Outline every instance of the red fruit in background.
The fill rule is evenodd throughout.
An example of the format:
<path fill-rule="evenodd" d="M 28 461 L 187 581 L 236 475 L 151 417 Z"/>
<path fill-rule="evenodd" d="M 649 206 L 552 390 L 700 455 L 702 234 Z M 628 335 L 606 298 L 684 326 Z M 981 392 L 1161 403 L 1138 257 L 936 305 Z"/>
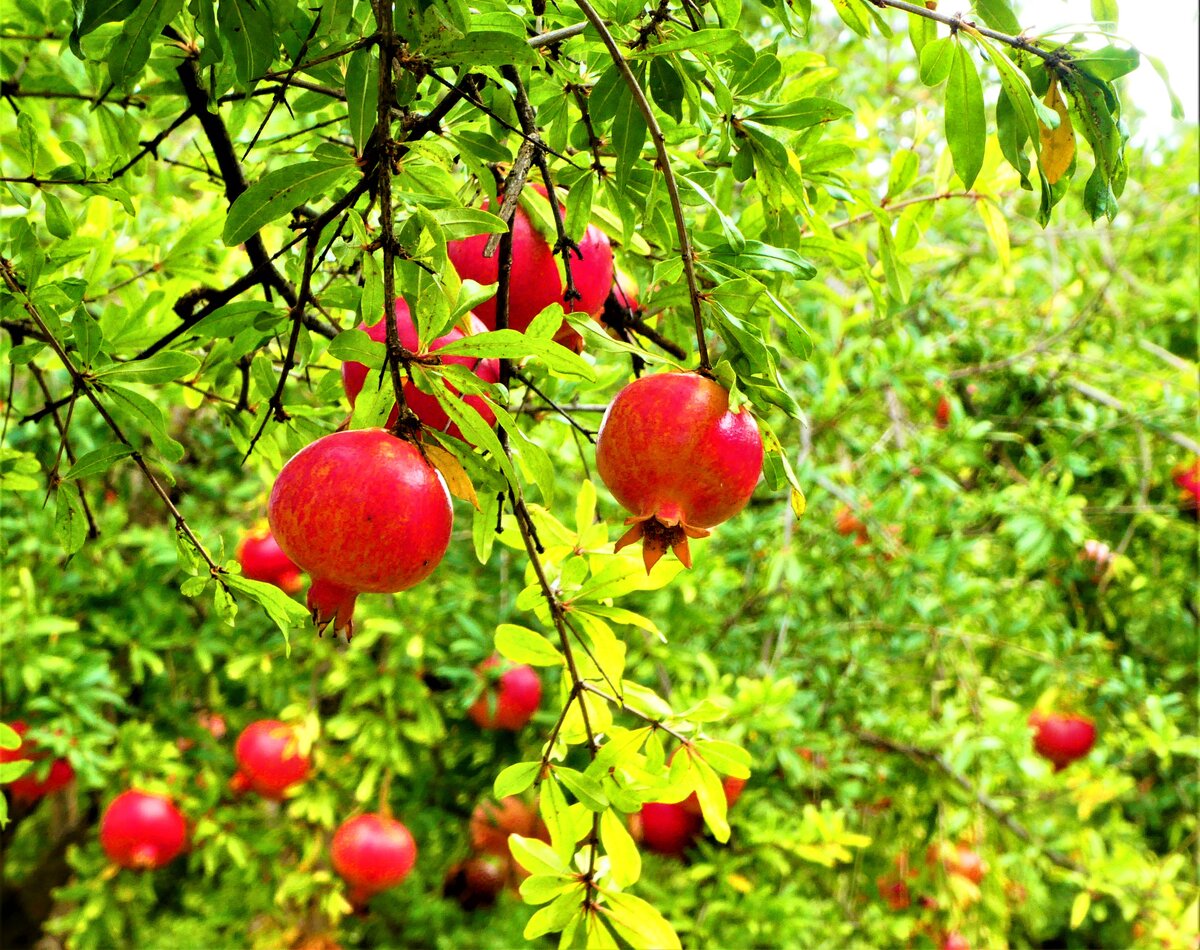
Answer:
<path fill-rule="evenodd" d="M 1180 489 L 1180 505 L 1182 509 L 1200 519 L 1200 457 L 1189 465 L 1185 464 L 1178 465 L 1173 471 L 1173 481 Z"/>
<path fill-rule="evenodd" d="M 268 529 L 264 528 L 242 537 L 237 549 L 237 556 L 243 575 L 251 579 L 271 584 L 290 594 L 298 592 L 303 586 L 304 582 L 301 570 L 283 551 Z"/>
<path fill-rule="evenodd" d="M 14 749 L 0 749 L 0 763 L 29 760 L 33 763 L 22 776 L 5 783 L 17 800 L 34 801 L 65 788 L 74 780 L 75 771 L 66 758 L 57 758 L 51 764 L 48 771 L 44 773 L 39 763 L 46 758 L 46 754 L 38 750 L 37 745 L 24 737 L 29 727 L 22 721 L 11 722 L 11 727 L 22 739 L 21 745 Z"/>
<path fill-rule="evenodd" d="M 453 865 L 448 872 L 443 885 L 443 896 L 457 901 L 464 909 L 469 911 L 492 906 L 505 886 L 507 871 L 504 861 L 492 856 L 475 856 Z"/>
<path fill-rule="evenodd" d="M 736 515 L 748 503 L 762 470 L 763 448 L 757 425 L 749 412 L 729 410 L 729 392 L 715 382 L 695 373 L 668 372 L 637 379 L 620 391 L 605 413 L 597 439 L 596 456 L 598 472 L 616 500 L 631 513 L 629 531 L 617 542 L 616 550 L 641 539 L 647 572 L 670 547 L 687 567 L 691 562 L 687 539 L 707 536 L 710 528 Z"/>
<path fill-rule="evenodd" d="M 942 944 L 942 950 L 970 950 L 970 945 L 966 938 L 957 932 L 954 932 L 947 935 Z"/>
<path fill-rule="evenodd" d="M 656 853 L 671 856 L 681 856 L 698 836 L 702 826 L 702 818 L 688 811 L 681 803 L 644 803 L 635 824 L 636 835 L 647 849 Z"/>
<path fill-rule="evenodd" d="M 349 898 L 352 904 L 363 904 L 374 894 L 397 885 L 408 875 L 416 860 L 416 845 L 407 828 L 397 820 L 374 813 L 367 813 L 348 820 L 336 830 L 331 847 L 332 862 L 336 871 L 350 887 Z"/>
<path fill-rule="evenodd" d="M 935 412 L 935 424 L 938 429 L 945 429 L 948 425 L 951 414 L 951 404 L 947 396 L 941 395 L 938 401 Z"/>
<path fill-rule="evenodd" d="M 100 839 L 104 851 L 113 862 L 125 868 L 136 869 L 154 869 L 163 867 L 180 854 L 185 847 L 187 836 L 186 822 L 180 811 L 167 796 L 134 790 L 130 790 L 120 794 L 110 803 L 101 820 Z"/>
<path fill-rule="evenodd" d="M 731 808 L 738 800 L 748 780 L 725 775 L 722 779 L 722 784 L 727 804 L 727 808 Z M 702 810 L 697 795 L 694 791 L 682 804 L 685 809 L 695 815 L 702 815 Z"/>
<path fill-rule="evenodd" d="M 885 875 L 877 878 L 876 883 L 880 896 L 889 906 L 893 910 L 902 910 L 908 908 L 911 903 L 911 895 L 907 884 L 898 878 L 890 875 Z"/>
<path fill-rule="evenodd" d="M 568 302 L 563 299 L 565 288 L 551 244 L 533 225 L 525 210 L 518 206 L 513 218 L 512 262 L 508 322 L 510 328 L 523 332 L 537 315 L 550 304 L 560 302 L 565 312 L 585 312 L 594 318 L 600 315 L 613 282 L 613 260 L 609 239 L 596 226 L 589 226 L 579 245 L 580 256 L 571 254 L 572 281 L 582 298 Z M 447 243 L 447 251 L 450 261 L 462 279 L 471 279 L 483 284 L 495 283 L 498 278 L 499 254 L 487 258 L 482 255 L 490 235 L 476 235 Z M 495 297 L 475 307 L 475 312 L 490 330 L 496 327 Z M 556 338 L 569 347 L 577 335 L 565 321 Z M 543 197 L 547 193 L 542 186 L 533 185 Z M 486 210 L 490 204 L 486 199 L 481 207 Z"/>
<path fill-rule="evenodd" d="M 523 664 L 512 665 L 496 679 L 487 675 L 488 671 L 502 667 L 500 657 L 493 656 L 478 666 L 477 672 L 487 683 L 483 693 L 468 710 L 469 717 L 482 729 L 519 730 L 527 724 L 539 707 L 542 689 L 540 678 L 532 668 Z"/>
<path fill-rule="evenodd" d="M 403 391 L 407 405 L 426 427 L 462 438 L 459 428 L 453 423 L 435 396 L 422 391 L 410 382 L 404 382 Z M 395 301 L 393 317 L 401 345 L 412 352 L 432 353 L 468 335 L 460 325 L 455 325 L 448 332 L 432 341 L 426 350 L 418 351 L 418 331 L 408 306 L 401 297 Z M 500 379 L 500 364 L 498 359 L 451 355 L 442 358 L 444 363 L 463 366 L 484 382 L 495 383 Z M 354 361 L 342 363 L 343 385 L 352 407 L 363 387 L 369 372 L 365 365 Z M 490 427 L 495 425 L 494 410 L 480 395 L 464 396 L 465 403 L 473 408 Z M 386 323 L 382 319 L 373 326 L 359 325 L 373 341 L 382 342 L 386 341 Z M 473 313 L 467 317 L 472 334 L 487 332 L 487 327 Z M 397 407 L 388 418 L 387 427 L 393 426 L 399 417 Z M 457 394 L 459 390 L 447 384 L 448 391 Z M 386 378 L 383 385 L 391 385 Z"/>
<path fill-rule="evenodd" d="M 977 885 L 981 883 L 986 871 L 986 866 L 981 856 L 968 845 L 963 843 L 954 845 L 944 842 L 940 844 L 931 845 L 927 853 L 927 864 L 934 865 L 940 860 L 948 874 L 959 876 Z"/>
<path fill-rule="evenodd" d="M 506 858 L 510 857 L 509 836 L 515 834 L 548 842 L 549 836 L 547 828 L 538 815 L 536 809 L 515 796 L 507 796 L 498 803 L 488 800 L 479 802 L 473 810 L 469 823 L 469 835 L 472 847 L 475 851 Z"/>
<path fill-rule="evenodd" d="M 425 460 L 417 448 L 379 428 L 332 433 L 308 445 L 284 465 L 271 492 L 267 510 L 273 532 L 283 550 L 314 578 L 307 598 L 319 630 L 331 623 L 351 635 L 354 604 L 359 592 L 396 592 L 408 589 L 432 573 L 448 548 L 453 518 L 449 493 L 441 475 Z"/>
<path fill-rule="evenodd" d="M 1034 731 L 1033 744 L 1036 752 L 1053 763 L 1056 771 L 1060 771 L 1072 762 L 1087 755 L 1095 743 L 1096 731 L 1094 723 L 1086 717 L 1053 712 L 1045 713 L 1034 711 L 1027 720 Z"/>
<path fill-rule="evenodd" d="M 223 715 L 206 711 L 202 711 L 197 714 L 197 723 L 208 732 L 216 739 L 221 739 L 226 735 L 227 729 L 227 723 Z"/>
<path fill-rule="evenodd" d="M 300 754 L 298 740 L 294 728 L 276 720 L 261 720 L 248 725 L 239 736 L 235 748 L 235 757 L 246 783 L 232 782 L 230 787 L 239 792 L 244 783 L 264 797 L 279 800 L 289 788 L 307 778 L 311 769 L 311 758 Z"/>

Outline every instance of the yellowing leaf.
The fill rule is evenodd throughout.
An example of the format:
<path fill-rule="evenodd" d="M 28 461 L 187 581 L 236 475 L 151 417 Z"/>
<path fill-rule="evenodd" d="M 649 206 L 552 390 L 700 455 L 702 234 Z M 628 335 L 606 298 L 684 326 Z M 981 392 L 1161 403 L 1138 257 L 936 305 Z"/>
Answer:
<path fill-rule="evenodd" d="M 1053 77 L 1043 102 L 1061 118 L 1058 127 L 1052 130 L 1039 121 L 1039 135 L 1041 146 L 1041 167 L 1047 182 L 1052 185 L 1058 182 L 1069 167 L 1075 155 L 1075 132 L 1069 117 L 1066 104 L 1059 91 L 1057 80 Z"/>
<path fill-rule="evenodd" d="M 427 444 L 423 447 L 430 461 L 442 475 L 451 494 L 467 502 L 477 509 L 480 507 L 474 487 L 462 465 L 452 453 L 438 445 Z"/>
<path fill-rule="evenodd" d="M 1086 918 L 1090 909 L 1091 901 L 1090 894 L 1086 891 L 1081 891 L 1075 898 L 1072 906 L 1070 922 L 1070 928 L 1074 930 L 1079 928 Z"/>

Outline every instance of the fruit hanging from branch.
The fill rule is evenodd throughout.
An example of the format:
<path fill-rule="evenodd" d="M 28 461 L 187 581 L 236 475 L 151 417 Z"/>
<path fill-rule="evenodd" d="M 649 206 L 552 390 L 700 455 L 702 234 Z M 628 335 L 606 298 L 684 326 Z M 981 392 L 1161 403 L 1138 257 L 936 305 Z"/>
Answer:
<path fill-rule="evenodd" d="M 292 727 L 276 720 L 262 720 L 249 724 L 239 736 L 235 746 L 235 755 L 239 768 L 230 785 L 236 790 L 252 789 L 265 798 L 280 801 L 289 789 L 307 778 L 311 770 L 311 758 L 300 753 L 298 736 Z"/>
<path fill-rule="evenodd" d="M 434 354 L 440 349 L 469 335 L 461 325 L 455 325 L 446 333 L 432 341 L 425 350 L 419 350 L 418 331 L 408 306 L 402 298 L 396 298 L 393 316 L 401 346 L 419 355 Z M 410 381 L 405 381 L 403 391 L 406 403 L 425 426 L 458 438 L 463 437 L 457 425 L 453 423 L 436 397 L 419 389 Z M 444 363 L 463 366 L 485 383 L 497 383 L 500 377 L 500 360 L 469 356 L 452 355 L 441 358 Z M 343 385 L 350 403 L 354 406 L 370 372 L 364 364 L 354 361 L 347 361 L 342 364 Z M 478 394 L 464 397 L 464 402 L 475 410 L 490 427 L 495 425 L 495 414 L 488 402 Z M 386 322 L 382 319 L 373 326 L 360 326 L 373 341 L 384 342 L 386 338 Z M 469 313 L 466 318 L 472 334 L 487 332 L 487 328 L 477 316 Z M 396 407 L 388 418 L 387 427 L 395 425 L 399 415 Z M 446 383 L 447 390 L 458 395 L 458 390 Z M 390 385 L 385 377 L 383 385 Z"/>
<path fill-rule="evenodd" d="M 484 691 L 468 710 L 469 717 L 482 729 L 503 729 L 515 731 L 524 727 L 536 712 L 540 704 L 542 689 L 540 678 L 532 667 L 522 664 L 507 664 L 497 656 L 492 656 L 479 665 L 476 672 L 485 681 Z"/>
<path fill-rule="evenodd" d="M 632 822 L 633 836 L 652 852 L 673 857 L 681 857 L 697 838 L 703 826 L 702 818 L 688 810 L 681 802 L 669 803 L 649 802 L 644 804 Z"/>
<path fill-rule="evenodd" d="M 305 447 L 284 465 L 273 487 L 267 508 L 272 531 L 284 551 L 313 578 L 307 601 L 319 631 L 331 624 L 351 637 L 354 603 L 359 592 L 392 593 L 406 590 L 429 576 L 440 562 L 448 547 L 453 519 L 449 493 L 441 475 L 426 460 L 416 446 L 379 428 L 330 433 Z"/>
<path fill-rule="evenodd" d="M 22 775 L 4 784 L 16 799 L 33 803 L 45 796 L 61 790 L 69 785 L 75 778 L 75 771 L 66 758 L 55 758 L 45 772 L 40 764 L 47 756 L 36 744 L 24 737 L 29 727 L 24 721 L 14 721 L 10 727 L 22 738 L 21 745 L 14 749 L 0 749 L 0 763 L 29 760 L 33 763 Z"/>
<path fill-rule="evenodd" d="M 376 813 L 367 813 L 348 820 L 336 830 L 331 847 L 331 858 L 335 870 L 349 886 L 348 898 L 351 904 L 360 907 L 376 894 L 401 883 L 415 865 L 416 853 L 415 841 L 406 826 L 399 821 Z"/>
<path fill-rule="evenodd" d="M 245 535 L 238 545 L 237 556 L 243 575 L 251 579 L 274 585 L 289 594 L 297 593 L 304 585 L 303 573 L 297 566 L 281 549 L 268 528 L 262 527 Z"/>
<path fill-rule="evenodd" d="M 625 523 L 632 526 L 616 544 L 617 550 L 641 540 L 647 573 L 669 547 L 687 567 L 691 566 L 688 538 L 707 537 L 709 529 L 733 517 L 747 505 L 762 471 L 763 445 L 755 420 L 748 411 L 729 409 L 729 392 L 712 380 L 692 372 L 668 372 L 639 378 L 622 389 L 604 415 L 597 439 L 596 457 L 599 474 L 617 501 L 632 514 Z"/>
<path fill-rule="evenodd" d="M 1084 716 L 1054 712 L 1035 711 L 1030 716 L 1028 722 L 1033 731 L 1033 744 L 1036 752 L 1053 763 L 1055 772 L 1061 771 L 1073 762 L 1086 756 L 1095 743 L 1096 729 L 1093 721 Z"/>
<path fill-rule="evenodd" d="M 183 815 L 167 796 L 141 791 L 134 789 L 119 794 L 109 805 L 102 817 L 100 828 L 100 842 L 109 859 L 121 867 L 138 870 L 150 870 L 163 867 L 180 854 L 186 845 L 187 827 Z"/>

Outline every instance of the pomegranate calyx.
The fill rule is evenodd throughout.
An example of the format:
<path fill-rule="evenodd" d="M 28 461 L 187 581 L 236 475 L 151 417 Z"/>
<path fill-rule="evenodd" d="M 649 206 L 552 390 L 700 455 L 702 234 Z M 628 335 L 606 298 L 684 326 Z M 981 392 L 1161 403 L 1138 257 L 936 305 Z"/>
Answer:
<path fill-rule="evenodd" d="M 692 563 L 688 542 L 688 538 L 705 538 L 712 533 L 708 530 L 688 525 L 677 517 L 673 518 L 668 515 L 665 521 L 662 514 L 643 517 L 633 516 L 624 522 L 632 527 L 616 542 L 614 552 L 641 540 L 643 549 L 643 560 L 648 574 L 669 548 L 686 568 L 691 569 Z"/>
<path fill-rule="evenodd" d="M 353 615 L 357 592 L 340 586 L 324 579 L 314 579 L 307 598 L 307 603 L 319 636 L 323 636 L 325 629 L 332 624 L 334 636 L 345 631 L 347 642 L 351 641 L 353 633 Z"/>

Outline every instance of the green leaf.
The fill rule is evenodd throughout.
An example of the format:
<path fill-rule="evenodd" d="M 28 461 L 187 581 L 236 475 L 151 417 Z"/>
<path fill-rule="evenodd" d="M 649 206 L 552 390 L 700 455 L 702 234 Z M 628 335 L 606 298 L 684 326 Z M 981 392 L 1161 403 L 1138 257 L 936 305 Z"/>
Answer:
<path fill-rule="evenodd" d="M 351 54 L 347 62 L 345 83 L 350 131 L 357 153 L 361 155 L 376 123 L 378 103 L 378 59 L 372 48 L 362 48 Z"/>
<path fill-rule="evenodd" d="M 928 18 L 917 15 L 909 15 L 908 29 L 910 40 L 919 59 L 926 46 L 937 38 L 937 22 Z"/>
<path fill-rule="evenodd" d="M 534 356 L 557 374 L 589 380 L 596 380 L 595 370 L 585 360 L 551 340 L 536 337 L 510 329 L 505 329 L 463 337 L 439 349 L 440 356 L 460 355 L 517 359 L 527 356 Z"/>
<path fill-rule="evenodd" d="M 650 46 L 647 50 L 628 54 L 629 59 L 639 58 L 658 57 L 668 54 L 689 51 L 713 54 L 727 51 L 742 41 L 742 33 L 736 29 L 707 28 L 695 31 L 686 31 L 681 35 Z"/>
<path fill-rule="evenodd" d="M 277 46 L 277 42 L 269 5 L 259 0 L 222 0 L 219 6 L 219 23 L 222 39 L 232 55 L 238 84 L 244 89 L 260 78 L 270 68 Z"/>
<path fill-rule="evenodd" d="M 1082 68 L 1092 76 L 1101 81 L 1112 81 L 1131 72 L 1139 66 L 1141 57 L 1138 49 L 1108 46 L 1099 50 L 1091 51 L 1083 51 L 1074 56 L 1073 63 Z"/>
<path fill-rule="evenodd" d="M 497 800 L 522 793 L 534 783 L 541 769 L 541 762 L 521 762 L 507 767 L 501 771 L 494 781 L 493 788 L 493 794 Z"/>
<path fill-rule="evenodd" d="M 842 21 L 860 36 L 864 37 L 868 36 L 871 22 L 868 12 L 860 0 L 833 0 L 835 8 Z"/>
<path fill-rule="evenodd" d="M 364 331 L 356 328 L 343 331 L 330 342 L 327 352 L 332 357 L 339 360 L 359 362 L 371 369 L 378 370 L 383 366 L 386 356 L 386 346 L 383 342 L 375 341 Z"/>
<path fill-rule="evenodd" d="M 1019 35 L 1022 31 L 1022 27 L 1008 0 L 975 0 L 974 7 L 975 12 L 987 25 L 995 30 L 1012 35 Z"/>
<path fill-rule="evenodd" d="M 79 458 L 61 477 L 65 480 L 75 480 L 85 478 L 103 473 L 118 461 L 131 455 L 134 449 L 121 443 L 114 442 L 103 445 Z"/>
<path fill-rule="evenodd" d="M 104 340 L 100 324 L 81 306 L 76 312 L 72 320 L 72 333 L 80 359 L 84 366 L 90 368 L 97 355 L 101 352 Z"/>
<path fill-rule="evenodd" d="M 684 82 L 670 57 L 658 57 L 650 61 L 648 73 L 648 90 L 655 104 L 665 113 L 677 122 L 681 122 L 683 117 L 682 106 L 685 94 Z"/>
<path fill-rule="evenodd" d="M 579 884 L 533 915 L 525 927 L 523 935 L 526 940 L 533 940 L 546 934 L 562 930 L 572 918 L 583 913 L 581 897 L 584 885 Z M 517 836 L 510 836 L 510 841 Z"/>
<path fill-rule="evenodd" d="M 602 812 L 600 820 L 600 835 L 601 843 L 610 860 L 612 878 L 617 885 L 623 888 L 627 888 L 635 884 L 640 877 L 642 868 L 641 856 L 634 841 L 621 817 L 612 808 Z"/>
<path fill-rule="evenodd" d="M 929 86 L 936 86 L 942 83 L 950 73 L 955 57 L 955 52 L 959 45 L 956 40 L 949 36 L 931 41 L 925 45 L 920 54 L 920 78 L 922 83 Z"/>
<path fill-rule="evenodd" d="M 241 575 L 225 573 L 222 577 L 228 587 L 245 595 L 261 606 L 283 635 L 285 642 L 290 652 L 290 643 L 289 634 L 292 629 L 301 629 L 306 627 L 310 620 L 308 608 L 274 585 L 250 579 Z"/>
<path fill-rule="evenodd" d="M 55 195 L 48 191 L 42 191 L 42 199 L 46 207 L 46 222 L 47 228 L 53 236 L 63 239 L 69 238 L 73 230 L 72 222 L 61 200 Z M 23 118 L 25 113 L 21 113 Z"/>
<path fill-rule="evenodd" d="M 430 42 L 423 47 L 422 54 L 431 60 L 447 63 L 458 63 L 474 68 L 485 66 L 532 65 L 539 62 L 538 54 L 521 38 L 511 33 L 489 30 L 480 30 L 461 36 L 440 38 Z"/>
<path fill-rule="evenodd" d="M 430 213 L 440 226 L 447 241 L 453 241 L 479 234 L 491 234 L 504 233 L 508 226 L 497 216 L 487 211 L 471 208 L 452 207 L 452 208 L 431 209 Z"/>
<path fill-rule="evenodd" d="M 500 654 L 513 662 L 530 664 L 536 666 L 556 666 L 563 664 L 563 659 L 558 649 L 548 640 L 540 634 L 528 628 L 512 624 L 502 624 L 497 627 L 495 635 L 495 647 Z"/>
<path fill-rule="evenodd" d="M 644 900 L 631 894 L 611 891 L 605 889 L 605 903 L 601 905 L 601 911 L 605 914 L 615 930 L 636 950 L 678 950 L 681 945 L 678 937 L 668 921 L 651 905 Z"/>
<path fill-rule="evenodd" d="M 0 722 L 0 749 L 9 750 L 18 749 L 22 744 L 22 738 L 13 728 L 4 722 Z"/>
<path fill-rule="evenodd" d="M 128 88 L 144 68 L 149 59 L 153 40 L 159 36 L 164 28 L 182 10 L 183 0 L 142 0 L 134 12 L 124 21 L 122 29 L 110 49 L 107 65 L 112 83 L 122 89 Z"/>
<path fill-rule="evenodd" d="M 585 774 L 572 769 L 556 765 L 553 770 L 553 774 L 572 794 L 581 803 L 592 812 L 600 812 L 608 808 L 608 799 L 600 785 L 596 780 Z"/>
<path fill-rule="evenodd" d="M 510 851 L 515 861 L 524 869 L 534 875 L 565 875 L 569 873 L 568 865 L 551 846 L 536 838 L 527 838 L 517 834 L 511 834 L 508 839 Z"/>
<path fill-rule="evenodd" d="M 851 116 L 853 111 L 841 103 L 830 99 L 817 97 L 807 97 L 790 102 L 780 104 L 755 111 L 746 115 L 744 119 L 767 125 L 780 126 L 795 130 L 801 130 Z"/>
<path fill-rule="evenodd" d="M 962 44 L 956 44 L 946 89 L 945 116 L 946 135 L 955 171 L 967 189 L 972 187 L 982 167 L 986 143 L 986 125 L 982 87 L 976 68 L 968 50 Z"/>
<path fill-rule="evenodd" d="M 628 184 L 631 172 L 640 159 L 642 149 L 648 135 L 648 128 L 643 115 L 628 88 L 623 87 L 617 101 L 617 110 L 612 129 L 612 146 L 617 158 L 616 169 L 616 177 L 618 188 L 625 188 Z M 635 78 L 640 82 L 640 77 L 635 72 Z"/>
<path fill-rule="evenodd" d="M 59 483 L 56 494 L 56 509 L 55 528 L 56 534 L 66 553 L 70 555 L 81 549 L 86 539 L 88 527 L 78 485 L 71 481 L 63 481 Z"/>
<path fill-rule="evenodd" d="M 1114 30 L 1117 26 L 1119 10 L 1117 0 L 1092 0 L 1091 5 L 1092 18 L 1098 24 L 1109 24 Z"/>
<path fill-rule="evenodd" d="M 106 392 L 114 401 L 114 408 L 120 408 L 130 413 L 140 430 L 148 434 L 156 450 L 169 462 L 178 462 L 183 456 L 185 448 L 168 434 L 166 416 L 161 406 L 141 394 L 127 388 L 110 384 L 106 386 Z"/>
<path fill-rule="evenodd" d="M 117 379 L 127 382 L 150 385 L 170 382 L 194 374 L 201 365 L 197 358 L 177 350 L 163 350 L 146 359 L 113 364 L 97 372 L 96 376 L 107 381 Z"/>
<path fill-rule="evenodd" d="M 85 0 L 73 4 L 75 13 L 74 23 L 70 36 L 70 49 L 80 60 L 84 58 L 79 42 L 82 37 L 87 35 L 105 23 L 123 21 L 138 8 L 140 0 Z"/>
<path fill-rule="evenodd" d="M 229 209 L 222 237 L 227 246 L 238 245 L 256 233 L 266 224 L 316 197 L 329 194 L 341 180 L 353 171 L 354 167 L 349 161 L 336 163 L 309 161 L 270 172 L 240 195 Z"/>

